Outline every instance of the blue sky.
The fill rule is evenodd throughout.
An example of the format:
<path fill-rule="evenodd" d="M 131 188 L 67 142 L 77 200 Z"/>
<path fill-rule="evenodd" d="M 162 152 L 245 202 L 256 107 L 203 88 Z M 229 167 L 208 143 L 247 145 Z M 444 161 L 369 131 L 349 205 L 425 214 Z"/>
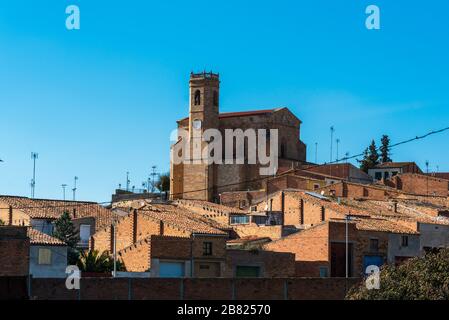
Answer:
<path fill-rule="evenodd" d="M 78 199 L 108 201 L 113 190 L 119 183 L 124 184 L 126 171 L 130 172 L 131 184 L 139 187 L 155 164 L 161 173 L 169 170 L 169 138 L 176 120 L 188 114 L 188 79 L 190 71 L 212 70 L 221 74 L 221 111 L 235 111 L 288 106 L 303 122 L 301 137 L 308 145 L 309 160 L 314 161 L 314 144 L 318 143 L 318 161 L 329 161 L 329 126 L 335 126 L 335 137 L 340 139 L 340 153 L 359 154 L 374 137 L 378 141 L 382 134 L 389 134 L 393 143 L 449 125 L 449 4 L 448 0 L 419 1 L 391 0 L 239 1 L 142 1 L 44 0 L 12 1 L 0 0 L 0 108 L 1 112 L 0 143 L 0 185 L 0 194 L 29 195 L 32 170 L 31 151 L 39 152 L 36 197 L 62 198 L 62 183 L 72 186 L 74 175 L 79 176 Z M 393 149 L 393 160 L 415 161 L 422 166 L 429 159 L 431 170 L 449 171 L 449 132 Z M 71 4 L 79 5 L 81 13 L 81 30 L 69 31 L 65 28 L 65 7 Z M 381 30 L 366 30 L 365 25 L 365 8 L 372 3 L 381 8 Z"/>

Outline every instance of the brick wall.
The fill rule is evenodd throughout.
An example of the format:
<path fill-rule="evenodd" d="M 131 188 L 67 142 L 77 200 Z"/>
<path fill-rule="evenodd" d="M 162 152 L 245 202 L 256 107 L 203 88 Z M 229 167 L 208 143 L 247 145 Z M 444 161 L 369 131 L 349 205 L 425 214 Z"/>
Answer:
<path fill-rule="evenodd" d="M 449 184 L 449 180 L 441 179 L 425 175 L 416 174 L 408 173 L 409 174 L 404 174 L 393 177 L 390 181 L 392 182 L 392 186 L 407 193 L 423 195 L 448 196 Z"/>
<path fill-rule="evenodd" d="M 145 239 L 140 241 L 133 245 L 120 251 L 118 254 L 120 259 L 125 265 L 126 270 L 129 272 L 144 272 L 148 271 L 151 266 L 150 245 L 149 241 Z"/>
<path fill-rule="evenodd" d="M 26 227 L 0 226 L 0 276 L 26 276 L 29 272 L 29 263 L 30 241 L 27 235 Z"/>
<path fill-rule="evenodd" d="M 265 226 L 265 225 L 260 226 L 252 224 L 250 225 L 241 225 L 232 227 L 240 238 L 250 236 L 267 237 L 273 240 L 278 239 L 282 237 L 282 225 Z"/>
<path fill-rule="evenodd" d="M 268 278 L 272 278 L 293 277 L 295 274 L 295 255 L 291 253 L 285 253 L 260 250 L 227 250 L 226 267 L 224 276 L 231 278 L 235 276 L 235 272 L 236 266 L 259 266 L 262 272 L 261 276 Z"/>
<path fill-rule="evenodd" d="M 314 299 L 343 300 L 347 291 L 360 280 L 355 278 L 346 279 L 338 278 L 313 278 L 243 279 L 171 279 L 149 278 L 144 279 L 134 278 L 120 278 L 116 279 L 106 278 L 81 278 L 81 290 L 66 290 L 65 285 L 65 279 L 47 279 L 41 278 L 31 280 L 31 299 L 42 300 L 125 300 L 129 299 L 138 300 L 177 300 L 181 299 L 190 300 L 202 299 L 209 300 L 221 299 L 225 300 L 240 299 L 262 300 L 266 299 L 285 300 L 309 300 Z"/>

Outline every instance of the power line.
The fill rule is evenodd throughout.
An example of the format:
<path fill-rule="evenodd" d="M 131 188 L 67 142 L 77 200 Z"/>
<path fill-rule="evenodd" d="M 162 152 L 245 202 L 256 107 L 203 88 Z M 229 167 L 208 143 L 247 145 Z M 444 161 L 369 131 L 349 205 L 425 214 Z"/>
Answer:
<path fill-rule="evenodd" d="M 60 205 L 38 206 L 32 206 L 14 207 L 14 209 L 43 209 L 47 208 L 68 207 L 73 207 L 93 205 L 98 205 L 111 204 L 111 201 L 107 201 L 103 202 L 80 203 L 72 204 L 69 202 Z M 184 194 L 197 192 L 206 191 L 213 188 L 222 188 L 239 185 L 244 183 L 248 183 L 261 181 L 266 179 L 268 177 L 263 177 L 256 178 L 254 179 L 241 181 L 236 183 L 231 183 L 213 187 L 198 189 L 175 193 L 170 193 L 169 196 L 182 195 Z M 402 145 L 415 141 L 419 140 L 424 139 L 432 135 L 438 134 L 449 130 L 449 126 L 442 129 L 432 131 L 420 136 L 419 136 L 396 143 L 390 146 L 390 149 Z M 313 165 L 308 167 L 307 170 L 328 165 L 337 163 L 341 161 L 345 161 L 363 156 L 364 152 L 350 156 L 346 156 L 340 159 L 326 163 Z M 283 175 L 281 174 L 274 174 L 276 175 L 269 176 L 269 178 L 275 178 Z M 57 201 L 59 200 L 41 199 L 31 199 L 34 200 Z M 5 208 L 0 208 L 1 209 L 9 209 L 9 207 Z M 380 147 L 376 149 L 380 152 Z M 424 196 L 423 194 L 418 196 Z"/>
<path fill-rule="evenodd" d="M 207 191 L 210 189 L 215 188 L 217 189 L 227 187 L 234 186 L 246 183 L 256 182 L 261 181 L 267 179 L 267 177 L 263 177 L 261 178 L 257 178 L 240 182 L 227 184 L 219 186 L 187 191 L 176 193 L 170 193 L 170 196 L 182 195 L 188 193 L 192 193 L 196 192 Z M 402 145 L 418 140 L 420 140 L 436 134 L 444 132 L 449 130 L 449 126 L 442 129 L 432 131 L 420 136 L 419 136 L 396 143 L 390 146 L 390 149 Z M 365 152 L 361 152 L 361 153 L 350 156 L 346 156 L 341 159 L 336 159 L 335 161 L 331 161 L 327 163 L 313 165 L 307 168 L 307 170 L 328 165 L 331 164 L 335 164 L 341 161 L 345 161 L 363 156 Z M 280 176 L 282 174 L 276 174 L 270 177 L 274 178 Z M 331 131 L 332 135 L 335 129 L 331 126 Z M 380 147 L 376 149 L 380 152 Z"/>

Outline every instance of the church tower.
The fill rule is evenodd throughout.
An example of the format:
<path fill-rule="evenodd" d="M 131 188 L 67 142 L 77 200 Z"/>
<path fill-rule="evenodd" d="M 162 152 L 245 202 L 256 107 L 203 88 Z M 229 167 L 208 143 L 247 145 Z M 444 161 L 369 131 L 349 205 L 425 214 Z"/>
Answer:
<path fill-rule="evenodd" d="M 215 179 L 215 175 L 214 164 L 207 164 L 201 157 L 201 152 L 207 146 L 207 142 L 202 141 L 204 131 L 208 129 L 219 129 L 219 74 L 209 73 L 204 72 L 202 73 L 191 73 L 189 84 L 190 95 L 189 110 L 189 122 L 190 154 L 193 162 L 189 164 L 185 164 L 183 184 L 183 198 L 213 201 L 213 195 L 217 192 L 213 188 Z"/>

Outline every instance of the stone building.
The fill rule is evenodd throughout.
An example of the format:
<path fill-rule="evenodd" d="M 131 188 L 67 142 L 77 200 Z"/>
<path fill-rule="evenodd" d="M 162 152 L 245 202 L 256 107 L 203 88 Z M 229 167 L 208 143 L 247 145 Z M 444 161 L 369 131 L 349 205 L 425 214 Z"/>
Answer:
<path fill-rule="evenodd" d="M 210 143 L 203 140 L 201 135 L 208 129 L 218 129 L 223 137 L 225 137 L 225 129 L 240 129 L 244 131 L 248 129 L 261 130 L 278 129 L 278 142 L 271 141 L 278 148 L 277 159 L 279 164 L 292 163 L 303 163 L 306 159 L 306 146 L 300 139 L 300 129 L 301 121 L 287 108 L 280 108 L 242 112 L 220 113 L 219 109 L 220 83 L 218 74 L 210 73 L 192 74 L 190 76 L 190 97 L 189 116 L 178 121 L 178 140 L 171 148 L 170 185 L 171 199 L 191 199 L 211 201 L 217 201 L 220 193 L 226 191 L 245 190 L 262 188 L 265 176 L 261 176 L 259 169 L 265 166 L 259 162 L 259 158 L 255 164 L 248 164 L 248 160 L 241 164 L 227 164 L 207 163 L 198 161 L 202 163 L 176 163 L 172 160 L 174 155 L 179 155 L 177 149 L 183 142 L 179 134 L 181 129 L 188 133 L 190 153 L 194 145 L 205 148 Z M 246 138 L 245 148 L 257 148 L 257 146 L 248 145 Z M 270 133 L 267 133 L 266 145 L 270 144 Z M 247 156 L 247 151 L 245 151 L 245 161 Z M 206 157 L 212 157 L 209 153 Z M 225 156 L 223 151 L 223 161 Z M 203 155 L 202 160 L 206 159 Z"/>

